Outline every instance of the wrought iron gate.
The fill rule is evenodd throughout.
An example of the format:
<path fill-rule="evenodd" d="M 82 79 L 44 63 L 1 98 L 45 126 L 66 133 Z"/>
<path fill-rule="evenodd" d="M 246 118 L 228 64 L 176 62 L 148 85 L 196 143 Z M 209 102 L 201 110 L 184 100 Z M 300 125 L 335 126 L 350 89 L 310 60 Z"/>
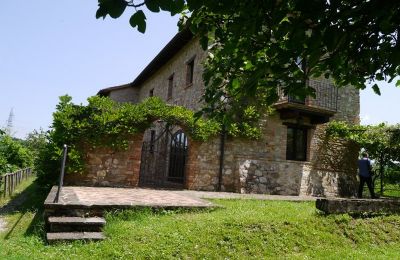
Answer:
<path fill-rule="evenodd" d="M 171 188 L 182 188 L 185 181 L 185 165 L 187 160 L 188 142 L 186 135 L 181 129 L 172 134 L 174 127 L 167 125 L 163 128 L 158 126 L 159 134 L 156 134 L 156 130 L 151 130 L 147 139 L 149 140 L 143 142 L 142 149 L 141 165 L 139 182 L 140 186 Z"/>
<path fill-rule="evenodd" d="M 186 136 L 182 130 L 178 130 L 171 138 L 169 153 L 170 152 L 169 158 L 170 158 L 169 162 L 168 181 L 170 181 L 183 184 L 185 175 L 185 168 L 187 157 L 188 141 Z"/>

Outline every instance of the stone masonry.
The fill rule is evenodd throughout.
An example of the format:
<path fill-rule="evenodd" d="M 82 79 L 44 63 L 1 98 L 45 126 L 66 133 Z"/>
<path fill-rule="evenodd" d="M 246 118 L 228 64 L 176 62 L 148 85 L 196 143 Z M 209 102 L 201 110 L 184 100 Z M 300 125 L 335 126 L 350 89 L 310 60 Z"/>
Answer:
<path fill-rule="evenodd" d="M 302 117 L 302 124 L 308 128 L 307 135 L 307 159 L 303 161 L 286 160 L 287 134 L 288 124 L 300 124 L 294 119 L 281 119 L 280 112 L 276 111 L 261 120 L 262 134 L 261 138 L 257 140 L 249 140 L 238 138 L 227 138 L 225 145 L 221 187 L 222 191 L 231 191 L 241 193 L 257 193 L 289 195 L 338 196 L 352 196 L 355 190 L 356 180 L 356 163 L 358 152 L 357 147 L 342 140 L 330 140 L 324 134 L 325 124 L 313 124 L 310 118 Z M 184 106 L 193 110 L 201 109 L 201 103 L 200 99 L 204 91 L 204 85 L 202 79 L 202 64 L 207 54 L 201 48 L 196 38 L 183 45 L 172 58 L 165 62 L 139 85 L 109 91 L 108 96 L 116 101 L 125 102 L 139 102 L 148 97 L 151 93 L 164 99 L 167 103 Z M 119 153 L 101 150 L 89 151 L 87 159 L 88 166 L 86 183 L 96 185 L 136 186 L 138 182 L 138 170 L 140 166 L 140 144 L 142 136 L 136 136 L 133 141 L 132 147 L 127 151 Z M 199 142 L 189 139 L 189 146 L 184 187 L 188 189 L 197 190 L 214 191 L 218 189 L 219 184 L 220 150 L 220 137 L 218 136 L 205 142 Z M 359 124 L 359 91 L 351 87 L 346 87 L 338 90 L 337 111 L 329 120 L 340 120 L 355 124 Z M 194 59 L 193 83 L 188 84 L 186 79 L 188 62 Z M 172 75 L 173 77 L 172 97 L 168 98 L 168 85 Z M 149 137 L 148 130 L 144 135 L 147 141 Z M 114 163 L 115 158 L 119 163 Z"/>
<path fill-rule="evenodd" d="M 65 176 L 65 184 L 70 185 L 106 186 L 123 187 L 133 187 L 138 186 L 140 169 L 141 153 L 143 134 L 137 134 L 131 138 L 127 149 L 116 150 L 106 147 L 85 147 L 85 171 L 82 173 L 70 173 Z"/>

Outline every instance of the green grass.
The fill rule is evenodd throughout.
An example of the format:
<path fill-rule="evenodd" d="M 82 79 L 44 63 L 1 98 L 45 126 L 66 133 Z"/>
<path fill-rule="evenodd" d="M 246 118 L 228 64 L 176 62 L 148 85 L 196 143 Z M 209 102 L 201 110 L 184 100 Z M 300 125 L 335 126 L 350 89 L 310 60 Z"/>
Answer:
<path fill-rule="evenodd" d="M 106 241 L 95 243 L 76 243 L 47 246 L 43 239 L 43 224 L 40 211 L 37 207 L 43 198 L 36 191 L 37 187 L 33 184 L 27 188 L 32 195 L 19 211 L 8 214 L 9 228 L 7 232 L 0 234 L 0 259 L 92 259 L 193 258 L 218 259 L 279 258 L 302 259 L 306 258 L 325 259 L 400 259 L 400 215 L 354 218 L 346 214 L 331 216 L 322 215 L 316 211 L 314 203 L 310 202 L 260 201 L 254 200 L 212 200 L 223 207 L 215 210 L 190 212 L 184 211 L 163 211 L 153 212 L 147 209 L 133 211 L 109 212 L 106 217 L 107 223 L 105 230 L 107 237 Z"/>
<path fill-rule="evenodd" d="M 10 197 L 7 193 L 7 195 L 8 196 L 4 197 L 4 184 L 0 185 L 0 207 L 13 199 L 14 199 L 19 196 L 22 192 L 26 190 L 27 187 L 31 185 L 34 180 L 34 177 L 31 177 L 26 180 L 23 180 L 16 188 L 14 192 Z"/>
<path fill-rule="evenodd" d="M 387 197 L 400 197 L 400 186 L 396 184 L 385 184 L 383 189 L 384 191 L 383 195 Z M 378 185 L 378 187 L 374 190 L 380 191 L 380 185 Z"/>
<path fill-rule="evenodd" d="M 384 190 L 383 195 L 383 197 L 400 198 L 400 186 L 397 184 L 384 183 L 383 190 Z M 375 182 L 374 191 L 377 195 L 381 195 L 381 191 L 379 179 Z M 370 194 L 366 184 L 363 190 L 363 196 L 367 198 L 370 197 Z"/>

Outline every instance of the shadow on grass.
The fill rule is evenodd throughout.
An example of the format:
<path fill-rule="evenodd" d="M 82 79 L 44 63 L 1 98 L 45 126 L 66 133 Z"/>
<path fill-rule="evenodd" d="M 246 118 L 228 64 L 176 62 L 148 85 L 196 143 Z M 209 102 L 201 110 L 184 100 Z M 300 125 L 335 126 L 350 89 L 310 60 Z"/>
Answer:
<path fill-rule="evenodd" d="M 190 213 L 195 213 L 193 214 L 202 213 L 208 213 L 224 208 L 220 207 L 200 208 L 184 208 L 180 207 L 164 208 L 154 208 L 146 206 L 138 206 L 138 207 L 127 209 L 110 210 L 105 212 L 106 219 L 110 220 L 114 220 L 116 219 L 126 221 L 140 221 L 149 217 L 156 216 L 176 215 Z"/>
<path fill-rule="evenodd" d="M 20 193 L 13 196 L 11 198 L 5 205 L 0 208 L 0 217 L 17 213 L 21 214 L 18 218 L 13 224 L 5 236 L 5 239 L 8 239 L 12 234 L 17 226 L 26 214 L 27 213 L 31 213 L 35 214 L 31 222 L 24 235 L 26 236 L 35 235 L 39 236 L 44 238 L 43 227 L 44 229 L 43 210 L 43 203 L 47 195 L 48 191 L 39 188 L 38 184 L 34 181 Z"/>

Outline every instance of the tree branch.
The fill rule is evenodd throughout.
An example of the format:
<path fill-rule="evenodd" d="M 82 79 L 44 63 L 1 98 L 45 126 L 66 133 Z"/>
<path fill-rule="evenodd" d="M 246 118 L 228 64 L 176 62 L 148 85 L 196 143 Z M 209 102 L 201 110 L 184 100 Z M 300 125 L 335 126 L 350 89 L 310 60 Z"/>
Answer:
<path fill-rule="evenodd" d="M 136 8 L 140 7 L 144 5 L 145 5 L 145 1 L 141 2 L 143 3 L 135 4 L 133 0 L 132 0 L 127 2 L 127 6 L 133 7 Z"/>

